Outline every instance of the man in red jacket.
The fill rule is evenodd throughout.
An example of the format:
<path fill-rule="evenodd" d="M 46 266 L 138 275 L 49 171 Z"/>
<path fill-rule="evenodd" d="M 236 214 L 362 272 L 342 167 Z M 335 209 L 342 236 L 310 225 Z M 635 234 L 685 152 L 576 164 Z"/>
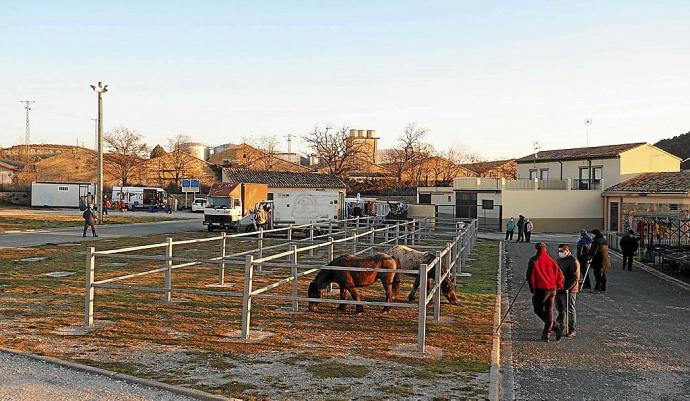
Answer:
<path fill-rule="evenodd" d="M 556 262 L 549 256 L 545 244 L 541 242 L 535 245 L 537 252 L 529 261 L 526 275 L 526 279 L 529 285 L 535 314 L 544 322 L 544 328 L 542 334 L 542 341 L 549 342 L 551 331 L 556 332 L 556 341 L 561 339 L 563 328 L 558 322 L 554 321 L 554 303 L 557 290 L 562 289 L 564 284 L 564 277 Z"/>

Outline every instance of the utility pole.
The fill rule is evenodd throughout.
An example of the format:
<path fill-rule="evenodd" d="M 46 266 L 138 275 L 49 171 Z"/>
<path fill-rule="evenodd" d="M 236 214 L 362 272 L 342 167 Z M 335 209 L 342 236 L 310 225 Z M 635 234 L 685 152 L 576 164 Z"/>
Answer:
<path fill-rule="evenodd" d="M 292 134 L 288 134 L 287 136 L 288 148 L 288 153 L 289 155 L 293 152 L 291 152 L 292 148 Z"/>
<path fill-rule="evenodd" d="M 102 82 L 98 81 L 97 85 L 91 85 L 91 88 L 97 93 L 98 99 L 97 137 L 98 161 L 98 185 L 97 196 L 98 218 L 99 224 L 103 224 L 103 130 L 102 97 L 105 92 L 107 92 L 107 85 L 102 85 Z"/>
<path fill-rule="evenodd" d="M 25 150 L 27 162 L 30 156 L 30 145 L 31 141 L 30 134 L 30 116 L 31 104 L 35 103 L 35 101 L 29 100 L 24 100 L 19 103 L 25 103 L 24 107 L 26 111 L 26 116 L 25 139 Z"/>
<path fill-rule="evenodd" d="M 591 118 L 587 118 L 585 119 L 586 133 L 586 146 L 589 147 L 589 127 L 590 127 L 592 123 L 592 119 Z"/>
<path fill-rule="evenodd" d="M 94 150 L 97 151 L 98 149 L 98 119 L 96 118 L 94 118 L 90 120 L 93 121 L 94 121 L 94 129 Z"/>

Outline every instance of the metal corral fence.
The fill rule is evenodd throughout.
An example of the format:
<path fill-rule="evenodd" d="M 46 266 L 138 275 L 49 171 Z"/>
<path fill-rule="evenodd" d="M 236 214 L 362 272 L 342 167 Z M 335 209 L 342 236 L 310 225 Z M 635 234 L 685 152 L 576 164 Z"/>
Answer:
<path fill-rule="evenodd" d="M 313 222 L 309 224 L 254 232 L 228 235 L 224 232 L 214 237 L 176 241 L 171 238 L 162 243 L 100 251 L 92 247 L 88 248 L 86 260 L 84 325 L 93 326 L 95 288 L 118 289 L 163 293 L 163 302 L 172 302 L 172 293 L 235 297 L 242 298 L 241 338 L 249 339 L 251 325 L 252 303 L 255 299 L 269 299 L 290 301 L 292 311 L 298 311 L 300 302 L 310 302 L 409 308 L 418 308 L 417 351 L 425 352 L 427 305 L 433 301 L 433 320 L 440 321 L 441 282 L 450 274 L 454 279 L 467 274 L 461 272 L 476 242 L 478 227 L 477 220 L 443 220 L 431 219 L 404 221 L 391 221 L 376 217 Z M 419 281 L 420 295 L 418 303 L 363 301 L 303 297 L 298 294 L 298 279 L 324 269 L 331 270 L 394 272 L 404 274 L 421 276 Z M 435 251 L 436 257 L 430 264 L 421 266 L 418 270 L 398 270 L 327 266 L 339 253 L 355 255 L 382 251 L 399 244 L 413 245 L 416 250 Z M 226 268 L 230 265 L 245 267 L 243 291 L 230 291 L 172 288 L 172 274 L 174 270 L 192 266 L 211 266 L 218 269 L 218 284 L 224 285 Z M 96 258 L 109 258 L 164 262 L 162 267 L 96 281 Z M 207 259 L 175 257 L 173 251 L 175 246 L 204 243 L 219 242 L 219 256 Z M 254 273 L 264 267 L 290 269 L 288 276 L 261 288 L 253 288 Z M 165 273 L 164 287 L 157 287 L 117 284 L 122 281 L 155 273 Z M 227 239 L 256 241 L 256 248 L 231 254 L 227 253 Z M 314 250 L 325 250 L 326 262 L 300 261 L 300 255 L 314 256 Z M 285 235 L 280 244 L 263 245 L 267 235 Z M 292 285 L 290 295 L 272 294 L 268 291 L 288 284 Z M 137 255 L 132 252 L 165 248 L 165 255 Z M 427 288 L 426 277 L 433 269 L 435 278 L 433 287 Z M 305 239 L 293 240 L 294 231 L 305 232 Z"/>

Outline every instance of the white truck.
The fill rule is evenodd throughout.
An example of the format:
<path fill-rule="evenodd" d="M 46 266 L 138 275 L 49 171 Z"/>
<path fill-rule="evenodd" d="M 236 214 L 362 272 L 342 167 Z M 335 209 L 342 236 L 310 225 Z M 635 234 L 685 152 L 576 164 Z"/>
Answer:
<path fill-rule="evenodd" d="M 233 229 L 237 230 L 239 222 L 245 214 L 249 213 L 249 208 L 256 203 L 265 200 L 267 196 L 267 184 L 250 184 L 219 182 L 212 185 L 207 198 L 207 202 L 204 208 L 204 224 L 211 233 L 215 228 L 226 229 Z"/>
<path fill-rule="evenodd" d="M 122 201 L 126 209 L 131 210 L 138 208 L 147 208 L 152 206 L 161 207 L 167 202 L 168 195 L 166 191 L 160 188 L 150 187 L 130 187 L 114 186 L 112 192 L 112 201 L 117 204 L 118 202 Z"/>
<path fill-rule="evenodd" d="M 97 194 L 95 184 L 80 182 L 32 182 L 31 193 L 31 206 L 36 207 L 80 207 L 80 199 L 86 197 L 89 192 L 93 195 Z"/>
<path fill-rule="evenodd" d="M 270 200 L 256 203 L 251 212 L 240 221 L 238 231 L 251 231 L 255 228 L 253 223 L 254 211 L 265 206 L 269 208 L 269 228 L 275 228 L 284 227 L 290 225 L 301 225 L 313 222 L 321 222 L 321 226 L 327 226 L 327 220 L 339 220 L 343 215 L 343 201 L 339 192 L 316 191 L 273 192 L 268 194 Z"/>

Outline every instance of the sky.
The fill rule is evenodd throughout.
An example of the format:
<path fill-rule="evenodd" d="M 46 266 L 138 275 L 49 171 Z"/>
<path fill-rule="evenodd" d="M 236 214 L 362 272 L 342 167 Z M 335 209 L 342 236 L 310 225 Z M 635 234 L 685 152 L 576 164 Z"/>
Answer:
<path fill-rule="evenodd" d="M 0 147 L 23 142 L 25 118 L 22 100 L 35 100 L 31 114 L 32 142 L 93 145 L 96 97 L 88 85 L 100 80 L 110 86 L 104 100 L 104 130 L 122 126 L 141 132 L 152 147 L 181 132 L 200 142 L 214 145 L 274 134 L 285 148 L 288 133 L 301 137 L 318 125 L 378 130 L 383 147 L 392 146 L 407 124 L 414 123 L 429 130 L 427 140 L 442 151 L 452 145 L 487 159 L 522 156 L 532 153 L 535 140 L 545 149 L 644 141 L 651 143 L 690 131 L 690 1 L 532 1 L 528 2 L 464 1 L 117 1 L 0 1 Z M 587 138 L 585 122 L 592 119 Z M 296 150 L 307 151 L 299 140 Z"/>

